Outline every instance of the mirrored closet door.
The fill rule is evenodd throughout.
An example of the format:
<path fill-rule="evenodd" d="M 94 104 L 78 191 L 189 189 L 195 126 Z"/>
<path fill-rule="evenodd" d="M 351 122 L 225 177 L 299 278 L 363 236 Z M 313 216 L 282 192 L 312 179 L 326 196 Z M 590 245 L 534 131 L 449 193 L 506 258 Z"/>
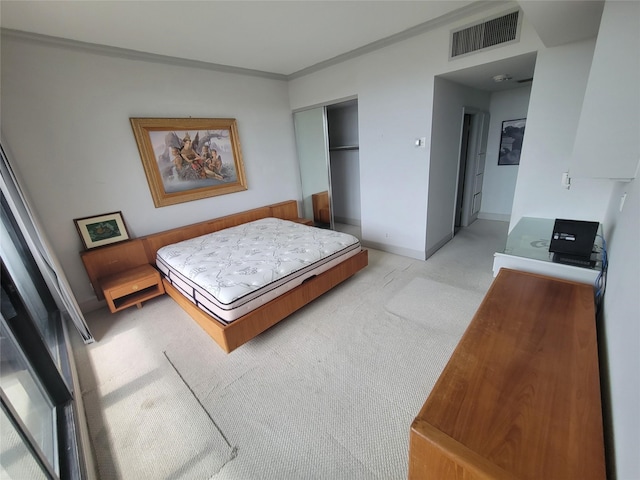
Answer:
<path fill-rule="evenodd" d="M 360 237 L 360 183 L 358 133 L 358 110 L 357 99 L 347 101 L 293 113 L 294 119 L 302 186 L 304 215 L 308 218 L 313 218 L 316 225 L 350 233 Z"/>
<path fill-rule="evenodd" d="M 326 226 L 333 228 L 330 204 L 330 193 L 329 150 L 326 111 L 325 107 L 319 107 L 294 113 L 294 123 L 298 158 L 300 170 L 303 202 L 303 217 L 313 219 L 316 226 Z"/>

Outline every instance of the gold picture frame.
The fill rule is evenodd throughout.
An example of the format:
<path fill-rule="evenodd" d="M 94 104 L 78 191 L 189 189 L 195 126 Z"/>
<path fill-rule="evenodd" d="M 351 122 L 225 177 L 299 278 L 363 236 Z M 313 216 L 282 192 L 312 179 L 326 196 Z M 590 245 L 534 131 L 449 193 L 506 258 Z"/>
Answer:
<path fill-rule="evenodd" d="M 74 223 L 86 250 L 124 241 L 130 239 L 121 211 L 74 219 Z"/>
<path fill-rule="evenodd" d="M 195 200 L 247 190 L 247 186 L 239 140 L 236 120 L 231 118 L 130 118 L 131 123 L 155 207 L 162 207 Z"/>

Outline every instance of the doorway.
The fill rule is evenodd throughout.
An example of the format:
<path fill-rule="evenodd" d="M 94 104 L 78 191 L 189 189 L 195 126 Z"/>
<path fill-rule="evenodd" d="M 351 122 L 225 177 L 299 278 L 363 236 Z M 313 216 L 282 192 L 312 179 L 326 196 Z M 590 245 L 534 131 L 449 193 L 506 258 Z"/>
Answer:
<path fill-rule="evenodd" d="M 465 112 L 463 120 L 461 142 L 459 166 L 457 188 L 455 214 L 454 231 L 454 236 L 458 232 L 462 225 L 463 200 L 465 179 L 467 163 L 469 137 L 471 129 L 471 115 Z"/>
<path fill-rule="evenodd" d="M 481 204 L 489 121 L 489 113 L 469 107 L 463 107 L 463 115 L 460 145 L 454 225 L 454 236 L 460 228 L 468 226 L 477 219 Z"/>

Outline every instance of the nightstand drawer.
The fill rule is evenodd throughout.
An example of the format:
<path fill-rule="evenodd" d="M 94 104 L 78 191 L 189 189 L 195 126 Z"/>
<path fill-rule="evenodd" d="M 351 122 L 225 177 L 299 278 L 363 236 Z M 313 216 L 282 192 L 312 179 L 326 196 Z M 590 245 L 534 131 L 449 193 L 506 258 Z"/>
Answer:
<path fill-rule="evenodd" d="M 153 275 L 148 277 L 137 280 L 135 282 L 131 283 L 109 290 L 110 298 L 119 298 L 131 294 L 148 287 L 154 286 L 158 284 L 158 280 L 157 275 Z"/>

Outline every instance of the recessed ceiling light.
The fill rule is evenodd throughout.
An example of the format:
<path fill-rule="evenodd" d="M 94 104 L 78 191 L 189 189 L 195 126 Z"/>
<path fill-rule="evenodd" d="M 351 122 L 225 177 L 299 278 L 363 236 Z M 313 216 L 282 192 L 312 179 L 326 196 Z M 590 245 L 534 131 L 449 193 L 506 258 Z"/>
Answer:
<path fill-rule="evenodd" d="M 507 74 L 500 74 L 493 77 L 494 82 L 502 82 L 512 80 L 513 77 L 511 75 Z"/>

